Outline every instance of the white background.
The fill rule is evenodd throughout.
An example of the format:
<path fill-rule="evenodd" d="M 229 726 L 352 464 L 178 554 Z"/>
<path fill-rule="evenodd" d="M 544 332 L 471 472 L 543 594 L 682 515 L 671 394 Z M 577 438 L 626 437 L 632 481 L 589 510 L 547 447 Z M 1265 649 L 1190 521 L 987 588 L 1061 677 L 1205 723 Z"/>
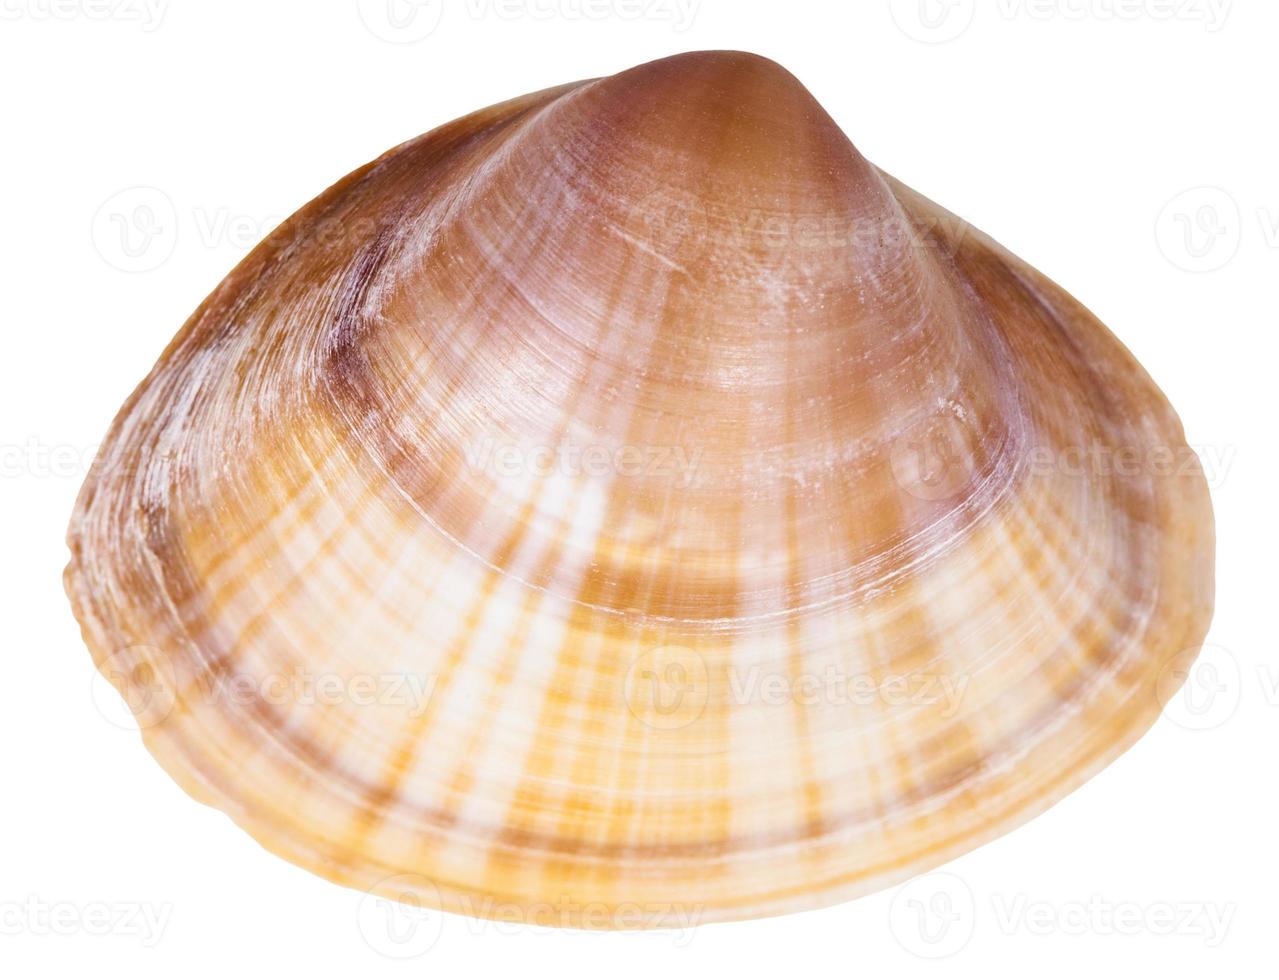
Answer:
<path fill-rule="evenodd" d="M 723 0 L 435 0 L 389 21 L 386 0 L 264 3 L 252 0 L 0 0 L 0 244 L 5 348 L 0 358 L 0 509 L 4 608 L 0 724 L 4 802 L 0 818 L 0 972 L 111 977 L 267 975 L 789 976 L 922 977 L 957 968 L 996 977 L 1272 975 L 1276 935 L 1275 722 L 1279 715 L 1274 635 L 1276 283 L 1279 279 L 1279 137 L 1276 70 L 1279 5 L 1261 0 L 861 0 L 855 3 Z M 474 109 L 559 82 L 606 74 L 680 50 L 748 48 L 778 60 L 802 78 L 868 158 L 993 235 L 1078 295 L 1132 348 L 1176 405 L 1212 479 L 1219 530 L 1219 597 L 1210 648 L 1187 690 L 1145 740 L 1086 787 L 1024 828 L 900 889 L 815 913 L 673 934 L 580 934 L 438 916 L 404 920 L 411 941 L 397 945 L 359 894 L 327 883 L 266 854 L 224 817 L 187 799 L 150 758 L 99 687 L 61 590 L 65 525 L 86 465 L 113 414 L 196 304 L 270 227 L 339 177 L 396 143 Z"/>

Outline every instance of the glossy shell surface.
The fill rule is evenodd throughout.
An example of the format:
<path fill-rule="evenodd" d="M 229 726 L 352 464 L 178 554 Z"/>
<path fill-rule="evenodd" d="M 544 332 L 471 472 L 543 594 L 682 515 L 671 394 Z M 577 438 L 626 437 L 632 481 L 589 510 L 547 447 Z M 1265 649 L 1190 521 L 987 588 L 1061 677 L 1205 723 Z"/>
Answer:
<path fill-rule="evenodd" d="M 1116 757 L 1148 728 L 1201 645 L 1212 606 L 1213 530 L 1207 487 L 1171 408 L 1133 357 L 1079 302 L 985 236 L 869 164 L 793 75 L 757 56 L 709 51 L 502 103 L 403 144 L 335 185 L 274 232 L 199 308 L 116 419 L 72 518 L 67 588 L 95 661 L 135 707 L 148 749 L 193 796 L 225 811 L 267 848 L 332 880 L 479 916 L 514 907 L 561 925 L 630 926 L 751 917 L 828 904 L 906 879 L 1027 821 Z"/>

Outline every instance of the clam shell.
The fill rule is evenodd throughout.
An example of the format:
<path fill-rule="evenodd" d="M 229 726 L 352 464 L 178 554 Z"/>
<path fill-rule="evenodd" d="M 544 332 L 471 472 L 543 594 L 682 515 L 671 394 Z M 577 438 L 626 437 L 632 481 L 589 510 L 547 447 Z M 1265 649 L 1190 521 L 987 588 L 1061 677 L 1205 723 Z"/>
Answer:
<path fill-rule="evenodd" d="M 73 513 L 67 590 L 97 664 L 131 701 L 151 753 L 191 795 L 224 811 L 271 851 L 334 881 L 476 915 L 520 913 L 558 925 L 623 927 L 758 916 L 821 905 L 879 889 L 966 851 L 1037 815 L 1121 753 L 1150 726 L 1205 635 L 1212 603 L 1213 529 L 1206 485 L 1171 407 L 1126 349 L 1070 295 L 985 236 L 866 162 L 795 77 L 758 56 L 719 52 L 685 55 L 498 104 L 402 145 L 342 180 L 274 232 L 201 305 L 117 417 Z"/>

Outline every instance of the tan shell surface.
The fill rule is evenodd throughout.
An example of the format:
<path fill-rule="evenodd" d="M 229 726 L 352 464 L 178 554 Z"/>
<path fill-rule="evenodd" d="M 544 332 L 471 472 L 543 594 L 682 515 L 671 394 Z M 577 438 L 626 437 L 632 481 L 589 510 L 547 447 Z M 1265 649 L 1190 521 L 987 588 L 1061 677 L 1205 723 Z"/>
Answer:
<path fill-rule="evenodd" d="M 1072 297 L 984 236 L 867 163 L 795 78 L 764 58 L 719 52 L 685 55 L 495 106 L 404 144 L 337 184 L 275 232 L 202 304 L 116 419 L 71 521 L 68 591 L 98 666 L 131 699 L 151 752 L 192 795 L 225 811 L 270 850 L 331 879 L 480 916 L 515 907 L 559 924 L 628 926 L 770 915 L 856 896 L 933 866 L 1031 818 L 1113 759 L 1147 729 L 1205 636 L 1212 605 L 1213 527 L 1206 485 L 1169 404 L 1122 345 Z"/>

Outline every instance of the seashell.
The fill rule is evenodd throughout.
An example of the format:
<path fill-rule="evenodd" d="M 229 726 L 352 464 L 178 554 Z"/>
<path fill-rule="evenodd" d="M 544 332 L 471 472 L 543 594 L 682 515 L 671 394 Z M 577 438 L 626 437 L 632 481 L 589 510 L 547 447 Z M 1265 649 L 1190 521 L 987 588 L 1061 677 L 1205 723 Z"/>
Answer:
<path fill-rule="evenodd" d="M 793 75 L 756 55 L 693 53 L 505 102 L 403 144 L 339 182 L 269 236 L 197 310 L 116 419 L 74 511 L 67 589 L 98 667 L 131 699 L 150 752 L 191 795 L 224 811 L 268 849 L 333 881 L 473 915 L 519 914 L 558 925 L 630 927 L 762 916 L 843 901 L 933 867 L 1029 820 L 1118 756 L 1151 725 L 1206 635 L 1213 595 L 1213 522 L 1207 488 L 1172 409 L 1132 356 L 1078 301 L 979 232 L 869 164 Z"/>

